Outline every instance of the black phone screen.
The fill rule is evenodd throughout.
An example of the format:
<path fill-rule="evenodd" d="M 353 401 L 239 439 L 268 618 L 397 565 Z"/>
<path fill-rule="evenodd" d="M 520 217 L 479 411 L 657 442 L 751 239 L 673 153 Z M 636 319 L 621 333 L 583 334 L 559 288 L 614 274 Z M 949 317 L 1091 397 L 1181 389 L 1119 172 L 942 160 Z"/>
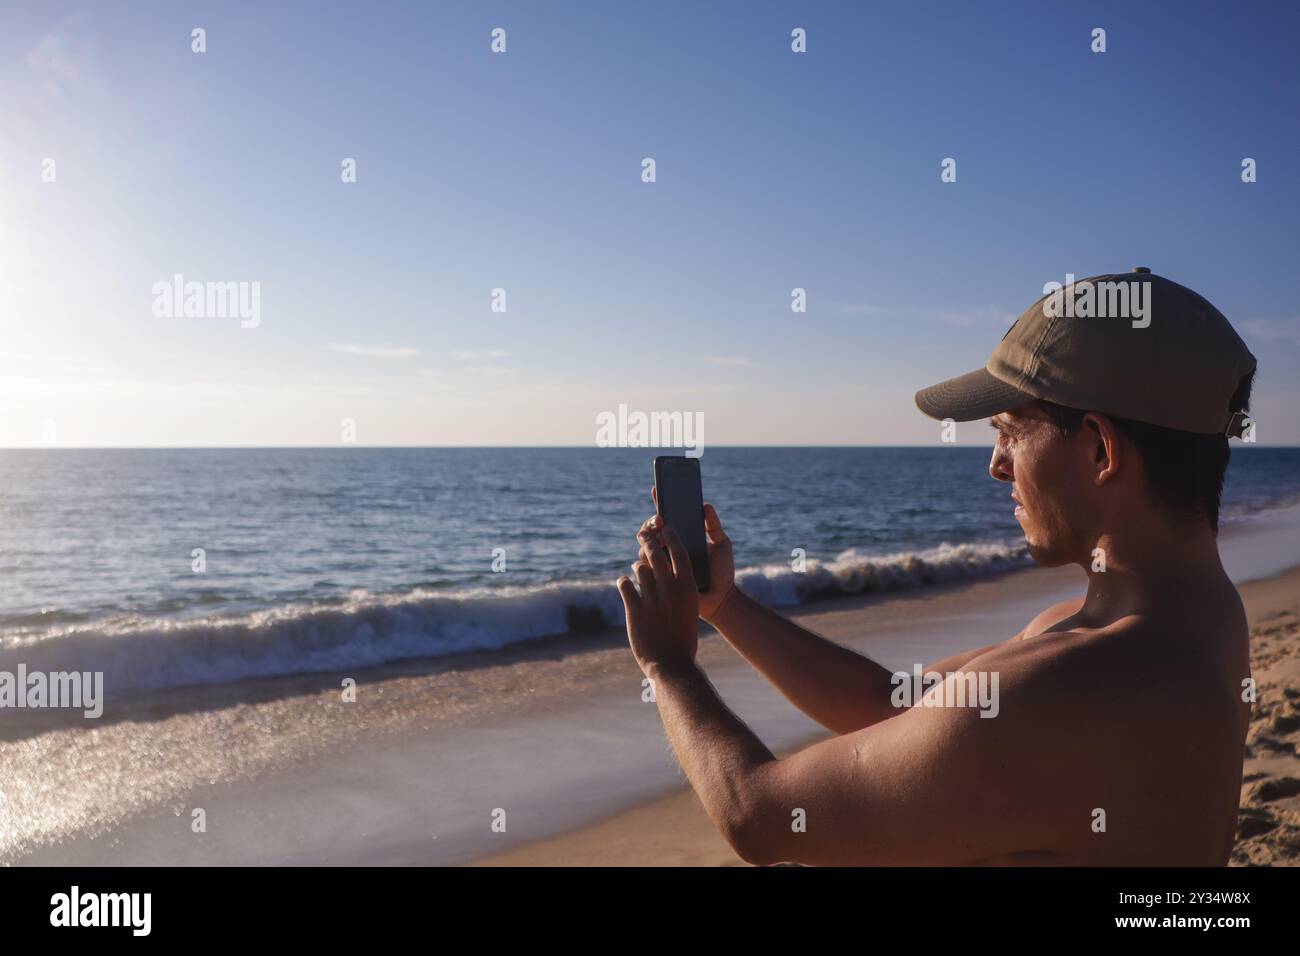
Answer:
<path fill-rule="evenodd" d="M 675 529 L 682 541 L 689 556 L 698 591 L 707 591 L 710 585 L 708 555 L 704 524 L 703 499 L 699 458 L 660 456 L 654 460 L 654 472 L 658 512 L 667 524 Z"/>

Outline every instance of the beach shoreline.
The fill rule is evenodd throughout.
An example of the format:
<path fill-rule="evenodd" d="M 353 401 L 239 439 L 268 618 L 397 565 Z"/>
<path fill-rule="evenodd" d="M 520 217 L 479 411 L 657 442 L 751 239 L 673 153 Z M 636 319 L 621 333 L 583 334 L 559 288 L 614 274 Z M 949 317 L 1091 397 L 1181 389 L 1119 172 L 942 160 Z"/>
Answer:
<path fill-rule="evenodd" d="M 491 832 L 452 840 L 435 824 L 439 846 L 421 854 L 400 834 L 428 818 L 461 819 L 480 797 L 451 787 L 439 764 L 455 779 L 480 778 L 486 791 L 527 795 L 530 778 L 545 777 L 521 834 L 547 835 L 673 791 L 681 781 L 621 629 L 517 644 L 506 651 L 402 662 L 358 672 L 355 703 L 341 700 L 342 672 L 170 689 L 146 694 L 90 722 L 68 713 L 34 712 L 0 719 L 0 759 L 16 777 L 39 781 L 0 805 L 0 832 L 29 835 L 0 846 L 0 862 L 344 862 L 468 862 L 493 845 Z M 1065 595 L 1083 579 L 1078 569 L 1027 569 L 916 589 L 822 600 L 787 612 L 799 622 L 898 666 L 938 659 L 968 643 L 967 632 L 953 632 L 958 620 L 984 638 L 1013 633 L 1033 609 Z M 756 675 L 723 639 L 705 626 L 698 659 L 730 703 L 777 749 L 814 740 L 820 729 Z M 275 838 L 275 800 L 291 805 L 306 787 L 320 803 L 320 830 L 334 830 L 330 820 L 356 814 L 361 828 L 381 823 L 394 829 L 391 846 L 354 842 L 341 851 L 317 831 Z M 226 839 L 190 839 L 176 818 L 213 802 L 240 821 Z M 418 808 L 421 793 L 435 802 L 441 792 L 448 798 L 444 814 Z M 370 780 L 375 798 L 351 792 L 359 777 Z M 95 780 L 80 779 L 78 771 L 92 761 L 100 770 Z"/>
<path fill-rule="evenodd" d="M 0 809 L 0 863 L 137 865 L 516 863 L 548 846 L 557 863 L 581 859 L 581 844 L 612 847 L 605 863 L 619 858 L 621 838 L 608 829 L 623 813 L 637 814 L 642 832 L 696 834 L 684 847 L 659 849 L 681 862 L 715 860 L 717 847 L 672 756 L 621 630 L 522 643 L 507 650 L 385 665 L 379 668 L 174 689 L 148 694 L 94 722 L 57 714 L 9 714 L 0 720 L 0 759 L 10 778 Z M 1083 590 L 1080 568 L 1033 568 L 908 590 L 829 599 L 785 611 L 800 623 L 898 670 L 1012 636 L 1040 609 Z M 699 661 L 725 701 L 778 754 L 820 739 L 825 730 L 792 707 L 718 635 L 701 640 Z M 1300 562 L 1295 512 L 1234 530 L 1221 541 L 1225 564 L 1236 581 L 1286 579 Z M 1261 765 L 1252 783 L 1267 796 L 1296 772 Z M 1280 806 L 1262 798 L 1251 830 L 1279 830 L 1270 816 Z M 344 702 L 340 683 L 346 675 L 356 679 L 356 702 Z M 628 844 L 624 859 L 657 860 L 639 844 Z M 509 811 L 505 833 L 490 827 L 497 809 Z M 1248 584 L 1251 606 L 1266 600 L 1262 584 Z M 208 828 L 196 833 L 191 827 L 194 811 L 203 810 Z M 677 816 L 656 807 L 662 798 L 678 801 Z M 1289 720 L 1285 701 L 1268 719 Z M 1271 653 L 1287 655 L 1285 639 Z M 1287 599 L 1268 596 L 1267 608 Z"/>

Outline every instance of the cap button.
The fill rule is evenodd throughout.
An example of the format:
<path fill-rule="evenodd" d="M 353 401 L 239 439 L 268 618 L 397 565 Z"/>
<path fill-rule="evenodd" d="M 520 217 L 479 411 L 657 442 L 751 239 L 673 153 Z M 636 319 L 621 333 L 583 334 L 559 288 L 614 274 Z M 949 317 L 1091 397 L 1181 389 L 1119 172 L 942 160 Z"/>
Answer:
<path fill-rule="evenodd" d="M 1133 273 L 1146 274 L 1150 274 L 1151 272 L 1150 268 L 1145 266 L 1138 266 L 1133 268 Z"/>

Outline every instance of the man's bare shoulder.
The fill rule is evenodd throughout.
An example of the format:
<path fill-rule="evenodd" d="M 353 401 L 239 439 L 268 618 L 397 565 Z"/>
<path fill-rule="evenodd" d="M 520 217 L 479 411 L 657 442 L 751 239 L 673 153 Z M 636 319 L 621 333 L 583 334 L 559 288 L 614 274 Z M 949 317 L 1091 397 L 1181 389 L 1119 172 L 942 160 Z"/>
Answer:
<path fill-rule="evenodd" d="M 970 668 L 978 660 L 988 653 L 1009 643 L 1018 642 L 1028 637 L 1037 635 L 1049 628 L 1068 622 L 1069 618 L 1077 612 L 1085 599 L 1081 596 L 1063 601 L 1047 608 L 1030 621 L 1022 630 L 1010 638 L 988 645 L 964 650 L 932 662 L 926 668 L 927 672 L 949 673 Z"/>
<path fill-rule="evenodd" d="M 968 663 L 971 669 L 999 667 L 1014 679 L 1013 686 L 1039 693 L 1052 693 L 1080 686 L 1081 681 L 1096 677 L 1115 691 L 1126 685 L 1149 690 L 1146 683 L 1156 669 L 1171 663 L 1164 651 L 1169 648 L 1167 629 L 1158 622 L 1135 615 L 1120 619 L 1103 628 L 1069 627 L 1068 617 L 1077 611 L 1080 599 L 1073 599 L 1043 611 L 1016 639 L 992 645 Z M 1092 687 L 1087 696 L 1095 696 L 1096 687 Z"/>
<path fill-rule="evenodd" d="M 1132 615 L 1101 628 L 1050 630 L 993 646 L 967 663 L 964 669 L 998 673 L 1002 712 L 1015 723 L 1018 715 L 1029 725 L 1065 727 L 1083 721 L 1093 732 L 1106 736 L 1121 734 L 1136 743 L 1209 729 L 1217 723 L 1234 726 L 1233 678 L 1198 648 L 1202 641 L 1172 620 Z"/>
<path fill-rule="evenodd" d="M 1002 714 L 1015 724 L 1019 713 L 1031 727 L 1085 720 L 1093 727 L 1116 730 L 1142 723 L 1162 733 L 1181 724 L 1183 730 L 1223 720 L 1232 727 L 1232 692 L 1244 675 L 1226 672 L 1219 646 L 1230 637 L 1206 609 L 1204 626 L 1186 614 L 1129 615 L 1100 628 L 1071 626 L 1084 598 L 1072 598 L 1045 609 L 1016 637 L 943 662 L 957 665 L 936 670 L 997 674 Z"/>
<path fill-rule="evenodd" d="M 1086 597 L 1081 596 L 1064 600 L 1045 609 L 1029 622 L 1016 637 L 1016 639 L 1025 639 L 1037 636 L 1051 628 L 1055 628 L 1067 623 L 1071 617 L 1078 613 Z"/>

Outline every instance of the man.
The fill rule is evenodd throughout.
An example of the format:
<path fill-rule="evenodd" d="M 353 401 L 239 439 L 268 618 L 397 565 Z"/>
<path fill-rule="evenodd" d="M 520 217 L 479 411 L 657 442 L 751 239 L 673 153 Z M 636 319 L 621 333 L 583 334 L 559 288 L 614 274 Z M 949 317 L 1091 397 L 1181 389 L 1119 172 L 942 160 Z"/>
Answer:
<path fill-rule="evenodd" d="M 1219 494 L 1228 457 L 1227 436 L 1243 430 L 1256 361 L 1219 311 L 1192 291 L 1140 268 L 1133 274 L 1094 277 L 1046 295 L 1019 317 L 983 369 L 917 392 L 917 405 L 931 417 L 961 421 L 990 418 L 997 433 L 989 474 L 1007 484 L 1032 557 L 1042 565 L 1079 564 L 1088 575 L 1087 594 L 1044 610 L 1011 640 L 959 653 L 924 668 L 947 676 L 925 696 L 945 706 L 897 706 L 892 672 L 765 609 L 734 587 L 732 549 L 715 509 L 705 506 L 713 588 L 697 595 L 681 540 L 657 515 L 642 525 L 635 579 L 619 578 L 632 651 L 654 688 L 668 739 L 709 816 L 741 857 L 754 864 L 869 865 L 931 864 L 1223 865 L 1232 849 L 1249 712 L 1249 646 L 1243 607 L 1219 560 L 1216 541 Z M 727 707 L 695 665 L 698 613 L 798 707 L 838 735 L 779 761 Z M 957 695 L 978 675 L 998 675 L 999 706 L 991 720 Z"/>

